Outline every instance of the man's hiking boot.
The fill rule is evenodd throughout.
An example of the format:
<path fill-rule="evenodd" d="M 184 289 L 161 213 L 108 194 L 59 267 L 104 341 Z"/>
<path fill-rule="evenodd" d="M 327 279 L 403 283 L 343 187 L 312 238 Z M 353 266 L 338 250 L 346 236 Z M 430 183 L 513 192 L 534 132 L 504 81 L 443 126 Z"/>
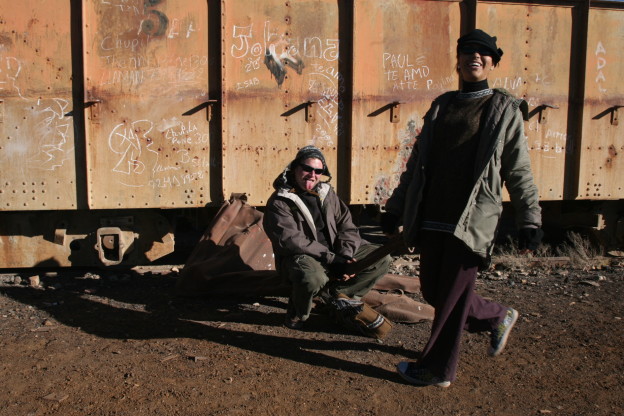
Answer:
<path fill-rule="evenodd" d="M 502 351 L 507 343 L 508 337 L 519 316 L 518 312 L 512 308 L 509 308 L 503 321 L 491 332 L 491 344 L 488 351 L 488 354 L 493 357 L 499 355 Z"/>
<path fill-rule="evenodd" d="M 285 326 L 291 329 L 299 330 L 303 329 L 305 321 L 302 320 L 298 317 L 292 317 L 288 315 L 287 314 L 285 320 L 284 324 Z"/>
<path fill-rule="evenodd" d="M 415 385 L 422 386 L 436 386 L 445 388 L 450 386 L 451 382 L 447 380 L 444 380 L 432 374 L 428 369 L 419 367 L 416 363 L 408 362 L 400 362 L 397 366 L 397 370 L 403 379 Z"/>

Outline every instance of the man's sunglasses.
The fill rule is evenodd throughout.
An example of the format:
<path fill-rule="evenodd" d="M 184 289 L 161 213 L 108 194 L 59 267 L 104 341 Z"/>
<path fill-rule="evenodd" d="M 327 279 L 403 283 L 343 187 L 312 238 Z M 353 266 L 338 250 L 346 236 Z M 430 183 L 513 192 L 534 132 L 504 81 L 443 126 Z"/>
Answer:
<path fill-rule="evenodd" d="M 308 173 L 314 172 L 317 175 L 321 175 L 324 173 L 325 169 L 323 168 L 314 168 L 311 166 L 304 164 L 299 164 L 303 171 L 307 172 Z"/>
<path fill-rule="evenodd" d="M 476 46 L 468 46 L 464 47 L 460 47 L 459 52 L 462 54 L 470 54 L 478 53 L 483 56 L 493 56 L 493 52 L 490 50 L 484 47 Z"/>

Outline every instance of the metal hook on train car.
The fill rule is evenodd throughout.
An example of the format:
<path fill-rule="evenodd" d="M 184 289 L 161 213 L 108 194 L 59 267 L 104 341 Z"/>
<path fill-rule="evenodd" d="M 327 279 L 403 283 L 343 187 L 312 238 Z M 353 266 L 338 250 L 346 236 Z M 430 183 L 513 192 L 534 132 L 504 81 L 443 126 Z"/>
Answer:
<path fill-rule="evenodd" d="M 547 122 L 547 119 L 545 113 L 546 109 L 559 109 L 559 106 L 558 106 L 551 104 L 545 104 L 538 105 L 537 110 L 539 111 L 539 115 L 538 122 L 539 123 L 543 124 Z"/>
<path fill-rule="evenodd" d="M 93 123 L 99 123 L 99 115 L 100 111 L 99 107 L 101 106 L 97 105 L 102 103 L 102 99 L 95 99 L 91 98 L 93 99 L 87 99 L 83 104 L 85 109 L 90 107 L 91 121 Z"/>
<path fill-rule="evenodd" d="M 207 121 L 211 121 L 213 112 L 213 106 L 219 102 L 219 100 L 215 99 L 208 99 L 206 102 L 207 108 L 207 112 L 206 117 L 207 115 Z"/>
<path fill-rule="evenodd" d="M 309 123 L 314 121 L 315 117 L 315 114 L 313 110 L 313 105 L 316 104 L 316 101 L 309 101 L 305 103 L 305 121 Z"/>
<path fill-rule="evenodd" d="M 395 101 L 390 104 L 391 105 L 390 112 L 390 122 L 393 123 L 398 123 L 400 120 L 400 102 Z"/>
<path fill-rule="evenodd" d="M 610 108 L 611 112 L 611 125 L 618 126 L 619 124 L 618 113 L 618 109 L 620 108 L 624 108 L 624 106 L 622 105 L 615 105 Z"/>
<path fill-rule="evenodd" d="M 389 110 L 390 116 L 389 122 L 393 123 L 398 123 L 400 120 L 400 106 L 401 102 L 397 101 L 394 101 L 379 108 L 369 114 L 368 113 L 368 117 L 375 117 Z"/>
<path fill-rule="evenodd" d="M 212 109 L 213 105 L 218 103 L 220 101 L 216 99 L 209 99 L 204 102 L 194 107 L 187 111 L 182 114 L 183 116 L 187 116 L 192 115 L 204 108 L 206 108 L 206 113 L 207 121 L 210 121 L 212 119 L 212 115 L 213 111 Z"/>
<path fill-rule="evenodd" d="M 87 108 L 88 108 L 94 105 L 98 104 L 102 102 L 102 100 L 98 99 L 89 99 L 84 102 L 84 107 Z"/>
<path fill-rule="evenodd" d="M 303 110 L 305 114 L 304 116 L 307 123 L 311 122 L 315 120 L 315 115 L 313 109 L 313 105 L 317 103 L 316 101 L 307 101 L 292 108 L 281 114 L 282 117 L 288 117 L 295 113 Z"/>

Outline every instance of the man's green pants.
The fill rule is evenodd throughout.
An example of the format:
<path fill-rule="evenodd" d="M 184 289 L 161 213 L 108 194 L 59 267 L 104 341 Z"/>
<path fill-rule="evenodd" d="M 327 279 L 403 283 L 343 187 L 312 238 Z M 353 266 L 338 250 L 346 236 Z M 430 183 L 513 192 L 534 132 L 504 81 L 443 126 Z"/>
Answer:
<path fill-rule="evenodd" d="M 377 281 L 386 274 L 392 260 L 390 256 L 386 256 L 371 266 L 358 273 L 352 278 L 346 281 L 332 280 L 328 277 L 328 269 L 315 259 L 307 255 L 296 255 L 283 258 L 280 265 L 280 274 L 292 284 L 292 290 L 289 302 L 289 309 L 288 313 L 290 317 L 297 317 L 304 321 L 308 319 L 313 305 L 313 299 L 324 287 L 332 297 L 340 293 L 351 297 L 362 297 L 372 288 Z M 353 258 L 360 260 L 380 246 L 372 244 L 362 245 L 356 252 Z"/>

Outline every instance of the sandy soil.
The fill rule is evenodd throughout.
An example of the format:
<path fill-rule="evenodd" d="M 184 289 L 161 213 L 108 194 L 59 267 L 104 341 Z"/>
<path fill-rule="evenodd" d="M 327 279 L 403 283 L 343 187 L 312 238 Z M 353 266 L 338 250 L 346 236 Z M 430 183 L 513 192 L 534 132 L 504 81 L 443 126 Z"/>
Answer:
<path fill-rule="evenodd" d="M 177 273 L 162 268 L 137 271 L 4 271 L 0 276 L 0 377 L 0 415 L 370 415 L 624 415 L 624 268 L 621 259 L 610 266 L 585 271 L 562 266 L 551 270 L 531 268 L 486 272 L 478 281 L 478 292 L 516 308 L 522 314 L 504 353 L 495 359 L 487 356 L 488 337 L 484 334 L 465 334 L 457 382 L 447 389 L 432 387 L 420 388 L 404 383 L 394 370 L 399 360 L 415 360 L 428 335 L 429 323 L 395 325 L 389 337 L 382 342 L 345 332 L 324 315 L 314 315 L 305 331 L 293 331 L 282 326 L 286 299 L 274 297 L 249 299 L 215 298 L 188 300 L 172 295 Z M 405 257 L 396 262 L 395 272 L 416 274 L 417 261 Z"/>

